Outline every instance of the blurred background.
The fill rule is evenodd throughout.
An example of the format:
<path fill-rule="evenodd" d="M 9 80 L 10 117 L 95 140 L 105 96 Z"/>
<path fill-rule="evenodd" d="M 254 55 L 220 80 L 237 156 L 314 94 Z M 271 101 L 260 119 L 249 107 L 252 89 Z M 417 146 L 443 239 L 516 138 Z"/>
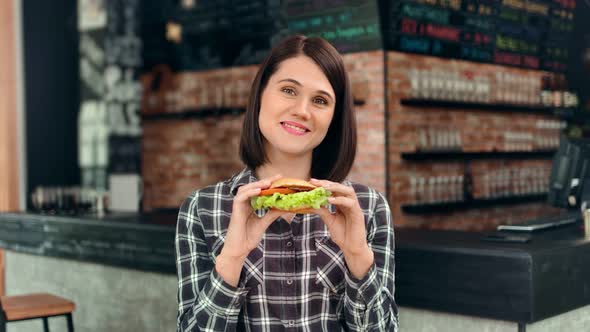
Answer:
<path fill-rule="evenodd" d="M 48 1 L 2 0 L 0 6 L 0 212 L 0 248 L 6 249 L 0 264 L 0 295 L 52 292 L 75 302 L 74 324 L 79 331 L 171 331 L 175 330 L 176 280 L 174 261 L 174 229 L 178 207 L 192 191 L 228 178 L 243 168 L 238 153 L 240 132 L 251 83 L 260 62 L 278 40 L 293 33 L 324 37 L 342 53 L 352 83 L 360 145 L 350 179 L 384 192 L 392 209 L 397 241 L 397 298 L 401 305 L 401 322 L 407 331 L 502 331 L 590 331 L 590 270 L 584 267 L 590 260 L 580 209 L 590 196 L 590 3 L 572 0 L 401 0 L 397 1 L 321 0 L 77 0 Z M 9 332 L 41 330 L 39 319 L 6 324 Z M 65 330 L 67 321 L 52 317 L 51 324 Z M 530 225 L 542 224 L 552 231 L 531 230 Z M 505 230 L 519 225 L 529 229 Z M 556 285 L 565 289 L 551 294 Z"/>

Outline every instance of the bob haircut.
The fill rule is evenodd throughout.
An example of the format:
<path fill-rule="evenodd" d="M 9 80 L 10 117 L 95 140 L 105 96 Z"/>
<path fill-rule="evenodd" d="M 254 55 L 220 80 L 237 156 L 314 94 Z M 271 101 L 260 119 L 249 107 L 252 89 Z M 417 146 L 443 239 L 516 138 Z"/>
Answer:
<path fill-rule="evenodd" d="M 263 143 L 263 138 L 258 122 L 262 94 L 271 76 L 277 71 L 278 67 L 283 61 L 300 55 L 304 55 L 312 59 L 321 69 L 329 81 L 334 91 L 336 100 L 334 114 L 326 136 L 320 144 L 313 150 L 312 157 L 311 177 L 319 179 L 325 179 L 336 182 L 342 182 L 348 174 L 353 164 L 356 155 L 357 133 L 352 96 L 349 80 L 341 56 L 333 46 L 323 39 L 318 37 L 307 37 L 300 35 L 295 35 L 286 38 L 277 44 L 262 63 L 253 82 L 246 111 L 240 142 L 240 159 L 252 170 L 268 162 Z"/>

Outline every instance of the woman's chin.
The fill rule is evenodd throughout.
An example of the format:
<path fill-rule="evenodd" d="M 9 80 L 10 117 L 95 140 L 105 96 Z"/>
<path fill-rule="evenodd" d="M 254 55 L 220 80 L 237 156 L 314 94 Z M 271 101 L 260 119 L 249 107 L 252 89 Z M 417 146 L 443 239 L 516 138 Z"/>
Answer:
<path fill-rule="evenodd" d="M 302 157 L 307 155 L 311 153 L 311 151 L 306 149 L 302 149 L 299 145 L 298 147 L 276 147 L 276 152 L 281 153 L 279 154 L 291 157 Z"/>
<path fill-rule="evenodd" d="M 264 145 L 267 152 L 271 151 L 270 154 L 271 155 L 279 154 L 291 157 L 300 157 L 305 156 L 312 153 L 313 149 L 315 146 L 310 149 L 308 144 L 302 142 L 298 142 L 297 140 L 289 142 L 288 138 L 283 137 L 279 137 L 272 141 L 280 142 L 277 144 L 272 144 L 265 136 L 264 141 Z"/>

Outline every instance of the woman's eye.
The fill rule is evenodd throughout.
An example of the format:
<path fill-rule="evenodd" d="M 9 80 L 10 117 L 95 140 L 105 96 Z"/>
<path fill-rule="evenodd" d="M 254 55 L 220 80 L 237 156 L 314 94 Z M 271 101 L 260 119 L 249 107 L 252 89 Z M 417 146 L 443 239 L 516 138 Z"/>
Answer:
<path fill-rule="evenodd" d="M 321 98 L 316 98 L 315 97 L 314 102 L 318 104 L 325 105 L 329 103 L 325 100 L 326 99 Z"/>
<path fill-rule="evenodd" d="M 295 95 L 295 90 L 291 88 L 282 88 L 282 90 L 280 90 L 291 95 Z"/>

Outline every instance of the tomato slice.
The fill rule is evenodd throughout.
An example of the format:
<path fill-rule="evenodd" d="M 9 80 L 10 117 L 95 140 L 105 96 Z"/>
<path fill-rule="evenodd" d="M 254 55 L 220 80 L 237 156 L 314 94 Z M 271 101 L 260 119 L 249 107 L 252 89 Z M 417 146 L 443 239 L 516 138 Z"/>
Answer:
<path fill-rule="evenodd" d="M 259 196 L 269 196 L 275 194 L 273 193 L 288 194 L 294 193 L 297 191 L 286 188 L 271 188 L 273 189 L 269 189 L 261 190 Z"/>

